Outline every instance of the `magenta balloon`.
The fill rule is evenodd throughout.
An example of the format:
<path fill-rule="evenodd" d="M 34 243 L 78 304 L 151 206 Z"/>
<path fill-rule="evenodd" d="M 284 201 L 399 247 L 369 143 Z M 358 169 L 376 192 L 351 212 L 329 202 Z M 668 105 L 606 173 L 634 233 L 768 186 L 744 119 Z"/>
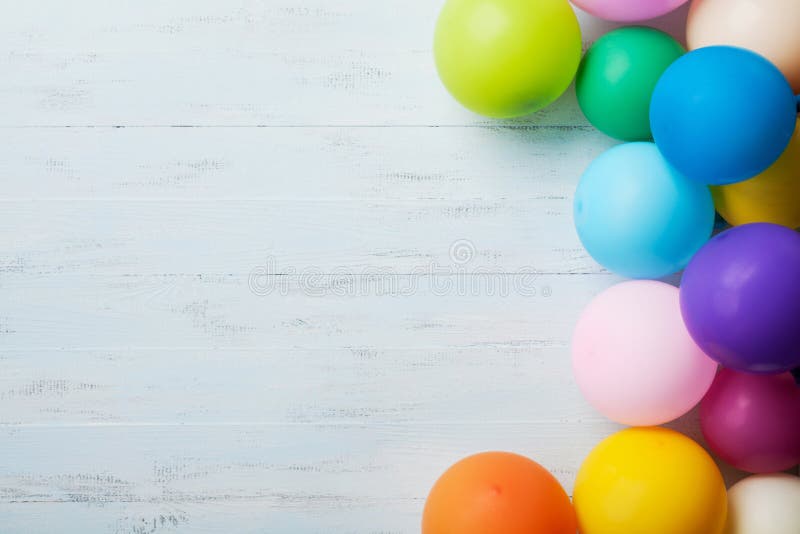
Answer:
<path fill-rule="evenodd" d="M 574 4 L 583 10 L 595 16 L 608 20 L 623 22 L 629 22 L 647 20 L 663 15 L 684 4 L 689 0 L 573 0 Z"/>
<path fill-rule="evenodd" d="M 800 388 L 790 373 L 774 375 L 756 375 L 743 373 L 729 369 L 721 369 L 701 404 L 700 414 L 702 431 L 712 451 L 725 461 L 738 469 L 755 473 L 764 473 L 782 471 L 800 463 Z"/>

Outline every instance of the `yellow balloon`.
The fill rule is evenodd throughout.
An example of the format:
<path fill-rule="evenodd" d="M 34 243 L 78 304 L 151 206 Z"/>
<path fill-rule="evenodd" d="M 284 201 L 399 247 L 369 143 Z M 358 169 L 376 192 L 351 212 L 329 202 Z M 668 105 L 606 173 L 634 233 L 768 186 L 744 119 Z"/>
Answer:
<path fill-rule="evenodd" d="M 711 187 L 716 209 L 725 220 L 732 225 L 740 225 L 755 222 L 768 222 L 783 225 L 793 229 L 800 227 L 800 118 L 789 145 L 782 155 L 774 164 L 761 174 L 751 179 L 725 186 Z"/>
<path fill-rule="evenodd" d="M 438 72 L 445 86 L 460 103 L 472 111 L 491 117 L 506 118 L 529 114 L 551 103 L 566 90 L 576 73 L 581 53 L 581 36 L 577 18 L 567 0 L 448 0 L 442 10 L 437 23 L 434 41 L 434 53 Z"/>
<path fill-rule="evenodd" d="M 727 510 L 727 496 L 721 473 L 711 457 L 693 440 L 675 431 L 658 427 L 642 427 L 623 430 L 605 439 L 590 454 L 584 462 L 577 476 L 573 497 L 581 534 L 721 534 L 725 525 Z"/>

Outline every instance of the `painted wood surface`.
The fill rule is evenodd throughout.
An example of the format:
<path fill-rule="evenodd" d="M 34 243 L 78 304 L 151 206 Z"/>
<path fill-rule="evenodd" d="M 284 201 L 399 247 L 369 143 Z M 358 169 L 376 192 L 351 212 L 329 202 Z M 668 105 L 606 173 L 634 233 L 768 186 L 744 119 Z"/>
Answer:
<path fill-rule="evenodd" d="M 596 442 L 616 428 L 584 404 L 572 381 L 567 348 L 573 323 L 591 296 L 619 280 L 596 265 L 581 248 L 571 224 L 571 194 L 588 161 L 614 143 L 585 124 L 571 90 L 554 107 L 526 119 L 501 124 L 466 113 L 447 96 L 435 76 L 429 47 L 439 2 L 427 0 L 177 0 L 172 2 L 84 0 L 77 2 L 10 2 L 0 22 L 0 356 L 0 533 L 415 533 L 426 491 L 444 467 L 466 454 L 487 449 L 513 450 L 532 456 L 552 470 L 568 490 L 581 460 Z M 581 15 L 587 44 L 610 27 Z M 697 437 L 696 416 L 690 415 L 677 425 Z M 675 29 L 684 11 L 656 23 Z"/>
<path fill-rule="evenodd" d="M 489 121 L 467 113 L 451 100 L 437 80 L 430 50 L 436 17 L 442 2 L 435 0 L 225 0 L 178 0 L 170 2 L 123 0 L 83 0 L 78 3 L 41 0 L 11 4 L 0 22 L 0 66 L 4 75 L 1 94 L 3 103 L 2 125 L 212 125 L 328 125 L 481 125 Z M 539 125 L 584 124 L 570 93 L 561 102 L 538 115 L 518 122 Z M 611 27 L 584 15 L 584 40 L 589 42 Z M 654 23 L 662 27 L 679 28 L 684 11 Z"/>

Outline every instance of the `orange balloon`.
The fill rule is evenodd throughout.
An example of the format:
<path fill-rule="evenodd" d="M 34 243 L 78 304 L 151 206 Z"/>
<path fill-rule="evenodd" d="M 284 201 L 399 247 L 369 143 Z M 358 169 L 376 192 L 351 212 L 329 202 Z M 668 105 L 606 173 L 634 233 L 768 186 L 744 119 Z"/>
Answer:
<path fill-rule="evenodd" d="M 575 534 L 577 527 L 576 517 L 568 496 L 557 480 L 539 464 L 523 456 L 505 452 L 486 452 L 467 457 L 451 466 L 434 485 L 426 501 L 422 522 L 422 534 Z"/>

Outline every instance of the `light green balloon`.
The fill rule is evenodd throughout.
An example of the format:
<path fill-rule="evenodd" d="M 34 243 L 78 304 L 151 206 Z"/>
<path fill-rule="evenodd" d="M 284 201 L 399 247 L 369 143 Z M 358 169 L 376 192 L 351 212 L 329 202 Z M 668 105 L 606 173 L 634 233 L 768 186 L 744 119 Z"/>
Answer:
<path fill-rule="evenodd" d="M 555 101 L 566 89 L 574 77 L 580 60 L 581 36 L 577 19 L 567 0 L 448 0 L 439 17 L 435 33 L 434 52 L 439 75 L 449 92 L 465 107 L 479 114 L 499 118 L 519 117 L 536 111 Z"/>

